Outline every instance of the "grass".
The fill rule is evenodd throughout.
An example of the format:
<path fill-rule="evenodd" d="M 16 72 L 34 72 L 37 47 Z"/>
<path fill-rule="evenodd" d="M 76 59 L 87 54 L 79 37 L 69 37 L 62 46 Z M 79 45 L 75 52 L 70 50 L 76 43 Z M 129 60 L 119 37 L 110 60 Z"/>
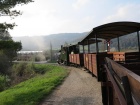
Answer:
<path fill-rule="evenodd" d="M 42 69 L 48 71 L 45 74 L 41 75 L 39 75 L 33 78 L 19 84 L 11 88 L 0 93 L 0 105 L 36 105 L 45 97 L 58 85 L 63 81 L 64 77 L 66 77 L 68 73 L 67 70 L 62 67 L 58 66 L 48 65 L 35 65 L 35 67 L 41 70 L 42 67 Z"/>

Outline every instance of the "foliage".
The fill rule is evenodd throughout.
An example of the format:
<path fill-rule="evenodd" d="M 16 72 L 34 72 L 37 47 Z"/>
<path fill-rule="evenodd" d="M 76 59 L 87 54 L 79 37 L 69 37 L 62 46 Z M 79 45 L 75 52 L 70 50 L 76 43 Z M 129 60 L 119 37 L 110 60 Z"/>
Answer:
<path fill-rule="evenodd" d="M 2 74 L 6 75 L 8 71 L 8 69 L 10 66 L 9 60 L 7 56 L 2 52 L 4 51 L 0 51 L 0 74 Z"/>
<path fill-rule="evenodd" d="M 20 63 L 15 63 L 12 67 L 5 70 L 5 68 L 3 72 L 5 72 L 0 74 L 6 74 L 4 75 L 0 75 L 1 76 L 0 79 L 1 79 L 0 82 L 1 80 L 0 85 L 0 91 L 1 91 L 9 87 L 10 86 L 16 85 L 17 84 L 21 82 L 31 78 L 37 75 L 38 74 L 44 74 L 46 71 L 51 70 L 47 67 L 45 66 L 47 65 L 36 65 L 32 63 L 22 62 Z M 7 73 L 8 72 L 8 75 L 6 75 Z M 2 78 L 5 77 L 4 79 Z M 6 65 L 5 67 L 7 67 Z M 9 71 L 5 71 L 7 70 Z"/>
<path fill-rule="evenodd" d="M 0 91 L 4 90 L 5 84 L 5 76 L 1 75 L 0 76 Z"/>
<path fill-rule="evenodd" d="M 12 38 L 9 33 L 9 32 L 5 30 L 6 31 L 2 31 L 1 29 L 0 34 L 0 40 L 7 41 L 8 40 L 12 40 Z"/>
<path fill-rule="evenodd" d="M 9 85 L 10 81 L 10 80 L 8 76 L 6 75 L 0 75 L 0 92 L 4 90 L 9 87 L 10 83 Z"/>
<path fill-rule="evenodd" d="M 59 66 L 48 65 L 42 66 L 46 68 L 46 71 L 48 67 L 49 68 L 49 72 L 48 70 L 44 75 L 38 76 L 26 81 L 19 84 L 7 90 L 0 93 L 0 101 L 1 105 L 35 105 L 39 104 L 40 101 L 47 95 L 58 85 L 59 85 L 67 74 L 68 72 L 63 68 Z"/>
<path fill-rule="evenodd" d="M 12 79 L 11 84 L 14 85 L 26 80 L 29 79 L 35 75 L 34 68 L 33 64 L 32 63 L 28 63 L 22 62 L 24 63 L 15 64 L 12 66 L 11 73 L 11 77 Z"/>
<path fill-rule="evenodd" d="M 22 49 L 21 42 L 15 42 L 11 40 L 9 41 L 2 41 L 4 40 L 0 41 L 0 49 L 12 49 L 16 51 L 18 51 Z"/>
<path fill-rule="evenodd" d="M 120 46 L 120 50 L 123 51 L 131 51 L 129 50 L 134 51 L 138 51 L 138 45 L 137 41 L 138 43 L 137 32 L 136 32 L 134 33 L 133 33 L 123 36 L 119 38 L 120 42 L 119 40 Z M 118 50 L 118 43 L 117 38 L 116 38 L 112 40 L 111 47 L 115 47 L 116 50 Z"/>
<path fill-rule="evenodd" d="M 47 71 L 51 70 L 50 66 L 46 66 L 46 64 L 38 65 L 40 64 L 36 65 L 38 64 L 34 65 L 34 69 L 35 73 L 42 74 L 46 73 Z"/>
<path fill-rule="evenodd" d="M 11 40 L 9 41 L 0 41 L 0 50 L 4 50 L 3 51 L 8 58 L 10 62 L 14 59 L 13 58 L 17 56 L 17 51 L 20 51 L 22 48 L 21 42 L 15 42 Z"/>
<path fill-rule="evenodd" d="M 10 66 L 12 64 L 12 60 L 15 59 L 13 58 L 17 56 L 17 51 L 21 50 L 22 48 L 21 42 L 15 42 L 11 40 L 4 41 L 2 39 L 0 42 L 0 73 L 6 75 L 8 75 L 8 71 Z"/>
<path fill-rule="evenodd" d="M 33 68 L 33 64 L 24 62 L 23 63 L 15 64 L 13 66 L 13 71 L 14 71 L 16 75 L 21 77 L 27 75 L 33 74 L 34 73 Z"/>
<path fill-rule="evenodd" d="M 33 1 L 31 0 L 0 0 L 0 16 L 10 16 L 12 18 L 17 17 L 15 16 L 21 15 L 21 12 L 13 9 L 15 6 L 20 5 L 28 4 L 29 3 Z M 1 29 L 5 30 L 9 29 L 7 28 L 13 29 L 14 26 L 16 26 L 15 23 L 11 24 L 12 23 L 8 24 L 10 23 L 6 24 L 8 23 L 1 23 L 0 26 Z M 14 10 L 11 10 L 12 9 Z"/>

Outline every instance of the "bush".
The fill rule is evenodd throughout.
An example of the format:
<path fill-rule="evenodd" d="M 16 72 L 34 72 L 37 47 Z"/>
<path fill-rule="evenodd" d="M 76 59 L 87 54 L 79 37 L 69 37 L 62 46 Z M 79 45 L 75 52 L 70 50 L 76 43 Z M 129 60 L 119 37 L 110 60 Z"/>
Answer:
<path fill-rule="evenodd" d="M 4 51 L 0 51 L 0 74 L 2 74 L 6 75 L 8 72 L 8 68 L 10 67 L 10 63 L 8 57 L 2 52 Z"/>
<path fill-rule="evenodd" d="M 8 76 L 0 75 L 0 92 L 6 89 L 10 84 L 10 80 Z"/>
<path fill-rule="evenodd" d="M 34 69 L 35 73 L 40 74 L 45 74 L 47 70 L 48 71 L 52 69 L 50 68 L 51 66 L 45 64 L 41 64 L 40 66 L 40 64 L 36 64 L 35 66 L 34 64 Z"/>
<path fill-rule="evenodd" d="M 32 63 L 28 63 L 22 62 L 24 63 L 14 64 L 12 68 L 12 72 L 11 76 L 13 80 L 12 84 L 16 84 L 20 82 L 28 79 L 34 76 L 35 75 L 34 68 L 33 64 Z"/>
<path fill-rule="evenodd" d="M 15 73 L 17 76 L 21 77 L 29 75 L 33 75 L 34 74 L 33 65 L 34 64 L 28 63 L 22 62 L 24 63 L 15 64 L 13 65 L 13 69 Z"/>
<path fill-rule="evenodd" d="M 1 75 L 0 76 L 0 91 L 3 91 L 5 87 L 5 77 Z"/>

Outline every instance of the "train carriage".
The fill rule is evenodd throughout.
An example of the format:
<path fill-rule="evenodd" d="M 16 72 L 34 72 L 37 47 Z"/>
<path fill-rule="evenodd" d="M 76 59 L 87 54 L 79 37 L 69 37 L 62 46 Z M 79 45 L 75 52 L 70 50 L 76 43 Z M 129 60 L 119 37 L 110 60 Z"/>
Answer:
<path fill-rule="evenodd" d="M 113 22 L 115 23 L 110 23 L 106 24 L 93 28 L 94 29 L 89 32 L 89 34 L 84 37 L 78 44 L 83 46 L 83 53 L 77 52 L 73 54 L 69 52 L 73 50 L 68 50 L 69 54 L 67 61 L 71 64 L 81 65 L 92 73 L 92 75 L 96 76 L 98 81 L 101 82 L 102 92 L 102 101 L 104 105 L 139 105 L 140 103 L 140 43 L 139 39 L 140 23 L 132 22 Z M 130 34 L 135 32 L 137 37 L 137 41 L 138 51 L 130 52 L 120 52 L 121 48 L 120 43 L 120 37 L 123 36 Z M 116 38 L 117 40 L 117 51 L 111 52 L 110 51 L 110 43 L 112 39 L 113 39 Z M 101 52 L 99 46 L 99 42 L 102 40 L 106 41 L 106 50 L 105 50 Z M 94 43 L 96 47 L 96 52 L 90 52 L 91 49 L 89 45 Z M 85 48 L 84 47 L 86 44 L 88 47 L 88 52 L 85 52 Z M 68 49 L 72 49 L 71 45 Z"/>
<path fill-rule="evenodd" d="M 76 44 L 68 46 L 69 49 L 72 49 L 70 50 L 69 51 L 70 55 L 69 53 L 69 64 L 72 65 L 70 64 L 77 66 L 81 66 L 82 68 L 84 60 L 83 59 L 83 53 L 80 53 L 79 49 L 80 51 L 79 45 L 77 42 Z"/>
<path fill-rule="evenodd" d="M 101 82 L 102 88 L 102 94 L 103 104 L 106 105 L 136 105 L 140 104 L 140 86 L 139 88 L 140 82 L 140 77 L 138 76 L 140 72 L 140 70 L 139 66 L 136 66 L 140 64 L 140 47 L 139 37 L 140 23 L 132 22 L 114 22 L 116 23 L 111 23 L 103 25 L 93 28 L 93 30 L 84 38 L 87 40 L 91 38 L 95 38 L 95 40 L 99 40 L 97 39 L 100 38 L 104 39 L 108 42 L 107 45 L 107 51 L 109 51 L 110 44 L 109 41 L 114 38 L 117 38 L 118 40 L 118 52 L 106 53 L 100 53 L 99 50 L 98 43 L 96 43 L 96 54 L 97 70 L 97 74 L 98 80 L 102 81 Z M 119 52 L 120 50 L 119 37 L 122 36 L 132 33 L 133 33 L 135 32 L 137 33 L 138 49 L 139 51 L 137 52 Z M 109 55 L 113 55 L 112 60 L 107 57 Z M 100 60 L 101 54 L 103 54 L 101 59 Z M 103 59 L 107 56 L 106 60 Z M 134 68 L 133 68 L 134 66 L 136 67 Z M 125 69 L 128 68 L 127 70 Z M 101 61 L 102 59 L 102 63 Z"/>

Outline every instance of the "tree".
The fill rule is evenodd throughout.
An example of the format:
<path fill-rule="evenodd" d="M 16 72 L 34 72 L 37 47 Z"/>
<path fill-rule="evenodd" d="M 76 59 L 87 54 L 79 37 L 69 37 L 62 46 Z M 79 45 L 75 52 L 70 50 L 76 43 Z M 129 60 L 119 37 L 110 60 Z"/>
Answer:
<path fill-rule="evenodd" d="M 9 67 L 10 65 L 8 57 L 2 52 L 4 51 L 0 51 L 0 74 L 2 74 L 6 75 Z"/>
<path fill-rule="evenodd" d="M 21 15 L 21 12 L 17 10 L 10 10 L 12 9 L 16 6 L 18 5 L 22 5 L 27 4 L 34 1 L 30 0 L 0 0 L 0 16 L 10 16 L 12 18 L 17 17 L 15 16 Z M 13 29 L 14 25 L 15 26 L 17 25 L 14 23 L 0 23 L 0 30 L 4 31 L 10 29 L 8 28 Z"/>
<path fill-rule="evenodd" d="M 4 30 L 6 31 L 0 31 L 0 73 L 4 74 L 5 76 L 7 73 L 8 69 L 10 66 L 13 60 L 13 58 L 17 56 L 17 51 L 21 50 L 22 48 L 21 42 L 14 42 L 11 37 L 8 31 Z"/>
<path fill-rule="evenodd" d="M 11 40 L 7 41 L 0 41 L 0 73 L 4 74 L 5 76 L 7 74 L 8 70 L 8 69 L 11 65 L 14 58 L 15 57 L 17 56 L 17 51 L 20 51 L 22 48 L 21 42 L 15 42 Z"/>
<path fill-rule="evenodd" d="M 0 50 L 4 52 L 2 53 L 5 53 L 9 59 L 9 61 L 12 61 L 14 57 L 18 56 L 17 55 L 17 51 L 20 51 L 22 48 L 21 42 L 15 42 L 11 40 L 12 41 L 0 41 Z"/>
<path fill-rule="evenodd" d="M 3 40 L 3 41 L 12 40 L 12 38 L 9 33 L 9 32 L 5 30 L 6 31 L 0 31 L 0 41 Z"/>
<path fill-rule="evenodd" d="M 8 29 L 13 29 L 14 25 L 15 26 L 17 25 L 14 23 L 8 23 L 4 22 L 6 23 L 0 23 L 0 73 L 6 74 L 9 66 L 13 59 L 17 54 L 17 51 L 21 50 L 22 48 L 21 42 L 14 42 L 11 37 L 8 31 Z M 34 1 L 30 0 L 0 0 L 0 17 L 3 16 L 8 16 L 12 18 L 12 19 L 19 15 L 21 15 L 21 12 L 17 10 L 14 10 L 13 8 L 18 5 L 22 5 L 27 4 Z"/>
<path fill-rule="evenodd" d="M 12 62 L 13 58 L 17 56 L 17 51 L 20 51 L 22 49 L 22 45 L 21 42 L 14 42 L 12 39 L 12 38 L 7 30 L 3 31 L 0 31 L 0 51 L 1 51 L 8 57 L 10 62 Z"/>

